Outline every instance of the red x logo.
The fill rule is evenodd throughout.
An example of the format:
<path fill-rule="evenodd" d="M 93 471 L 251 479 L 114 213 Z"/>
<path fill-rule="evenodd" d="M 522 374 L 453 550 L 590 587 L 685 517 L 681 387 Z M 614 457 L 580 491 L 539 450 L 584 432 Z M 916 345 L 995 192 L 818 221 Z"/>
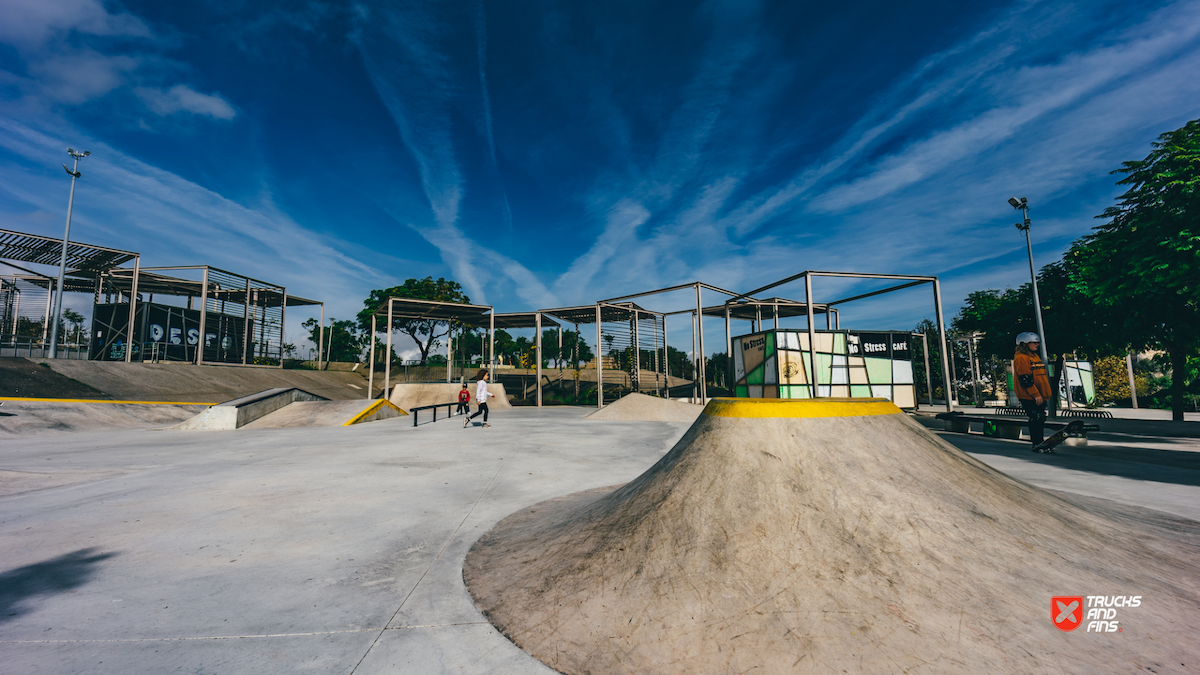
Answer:
<path fill-rule="evenodd" d="M 1051 598 L 1051 617 L 1055 626 L 1061 630 L 1067 632 L 1072 631 L 1079 627 L 1083 620 L 1084 604 L 1082 596 L 1060 596 Z"/>

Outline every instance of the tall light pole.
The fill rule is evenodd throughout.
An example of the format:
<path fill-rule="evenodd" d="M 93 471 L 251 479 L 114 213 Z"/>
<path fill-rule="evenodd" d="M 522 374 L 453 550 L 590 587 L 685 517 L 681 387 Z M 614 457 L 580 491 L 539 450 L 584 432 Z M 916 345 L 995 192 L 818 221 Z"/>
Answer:
<path fill-rule="evenodd" d="M 1040 356 L 1044 364 L 1049 363 L 1046 339 L 1043 323 L 1035 269 L 1029 232 L 1031 223 L 1028 214 L 1027 198 L 1009 198 L 1008 203 L 1016 209 L 1023 212 L 1023 223 L 1017 223 L 1016 227 L 1024 232 L 1026 240 L 1031 277 L 1037 332 L 1040 339 Z"/>
<path fill-rule="evenodd" d="M 67 151 L 74 159 L 73 168 L 69 168 L 63 163 L 64 170 L 72 177 L 65 230 L 60 261 L 60 265 L 55 290 L 54 309 L 52 321 L 49 358 L 56 358 L 57 354 L 58 332 L 62 309 L 62 295 L 73 205 L 76 180 L 82 175 L 78 170 L 78 163 L 81 158 L 91 155 L 89 151 L 77 152 L 68 147 Z"/>

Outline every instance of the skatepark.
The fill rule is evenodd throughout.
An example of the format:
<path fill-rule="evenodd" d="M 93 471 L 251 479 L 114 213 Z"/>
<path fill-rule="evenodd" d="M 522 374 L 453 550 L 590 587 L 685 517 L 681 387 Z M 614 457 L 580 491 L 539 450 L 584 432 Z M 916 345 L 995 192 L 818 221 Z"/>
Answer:
<path fill-rule="evenodd" d="M 809 418 L 714 408 L 634 395 L 605 407 L 521 407 L 493 409 L 492 428 L 464 428 L 457 417 L 413 425 L 407 415 L 337 427 L 172 430 L 201 410 L 86 421 L 90 413 L 76 411 L 69 429 L 35 432 L 19 421 L 51 419 L 50 403 L 6 401 L 0 409 L 0 534 L 4 550 L 0 673 L 141 672 L 531 673 L 734 672 L 758 665 L 765 672 L 1192 672 L 1200 608 L 1196 595 L 1200 538 L 1200 439 L 1154 432 L 1168 421 L 1092 435 L 1087 446 L 1031 456 L 1026 442 L 944 432 L 938 419 L 889 409 L 878 415 L 826 411 Z M 1141 608 L 1120 610 L 1121 633 L 1060 632 L 1050 620 L 1049 596 L 1143 596 Z M 775 400 L 770 406 L 835 405 Z"/>

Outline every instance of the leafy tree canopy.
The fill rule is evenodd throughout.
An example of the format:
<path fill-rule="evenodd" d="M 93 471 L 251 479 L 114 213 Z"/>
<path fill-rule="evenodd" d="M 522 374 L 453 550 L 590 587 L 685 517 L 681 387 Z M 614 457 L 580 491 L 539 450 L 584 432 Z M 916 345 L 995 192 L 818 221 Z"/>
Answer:
<path fill-rule="evenodd" d="M 1200 120 L 1194 120 L 1179 129 L 1160 135 L 1146 159 L 1126 162 L 1116 172 L 1126 176 L 1117 183 L 1131 188 L 1098 217 L 1109 220 L 1076 243 L 1063 259 L 1072 267 L 1071 287 L 1097 305 L 1113 308 L 1121 323 L 1114 332 L 1131 349 L 1156 348 L 1168 351 L 1175 376 L 1172 380 L 1172 406 L 1175 419 L 1182 420 L 1187 371 L 1187 358 L 1200 350 Z"/>
<path fill-rule="evenodd" d="M 373 289 L 364 303 L 364 309 L 357 314 L 359 328 L 370 331 L 372 316 L 377 309 L 384 305 L 389 298 L 396 297 L 432 301 L 468 304 L 470 300 L 458 283 L 447 279 L 427 277 L 423 279 L 407 279 L 402 285 L 385 289 Z M 420 352 L 420 361 L 423 366 L 428 359 L 430 350 L 440 345 L 439 338 L 445 337 L 453 327 L 458 327 L 456 323 L 442 320 L 424 319 L 398 319 L 393 319 L 392 330 L 402 332 L 414 340 Z M 386 317 L 381 321 L 386 324 Z"/>

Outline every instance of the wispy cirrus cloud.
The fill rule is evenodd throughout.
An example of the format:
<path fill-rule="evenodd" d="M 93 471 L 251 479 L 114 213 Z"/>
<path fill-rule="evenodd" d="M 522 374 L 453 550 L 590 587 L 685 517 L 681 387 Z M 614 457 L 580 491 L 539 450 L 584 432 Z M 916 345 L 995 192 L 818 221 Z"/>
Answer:
<path fill-rule="evenodd" d="M 77 189 L 72 240 L 141 252 L 144 265 L 212 265 L 285 285 L 291 293 L 327 301 L 329 313 L 346 318 L 356 313 L 371 284 L 382 284 L 395 279 L 389 274 L 344 252 L 345 243 L 334 243 L 302 227 L 273 205 L 268 194 L 254 204 L 240 204 L 190 181 L 137 160 L 75 129 L 70 142 L 93 153 L 79 165 L 84 175 Z M 24 222 L 45 222 L 36 233 L 60 237 L 67 183 L 61 173 L 54 173 L 67 142 L 60 137 L 65 125 L 51 121 L 45 127 L 37 128 L 0 117 L 0 146 L 7 158 L 0 162 L 0 192 L 6 194 L 7 209 L 21 208 Z M 410 263 L 391 259 L 392 267 L 415 267 Z M 29 211 L 45 213 L 51 218 L 38 218 Z"/>

